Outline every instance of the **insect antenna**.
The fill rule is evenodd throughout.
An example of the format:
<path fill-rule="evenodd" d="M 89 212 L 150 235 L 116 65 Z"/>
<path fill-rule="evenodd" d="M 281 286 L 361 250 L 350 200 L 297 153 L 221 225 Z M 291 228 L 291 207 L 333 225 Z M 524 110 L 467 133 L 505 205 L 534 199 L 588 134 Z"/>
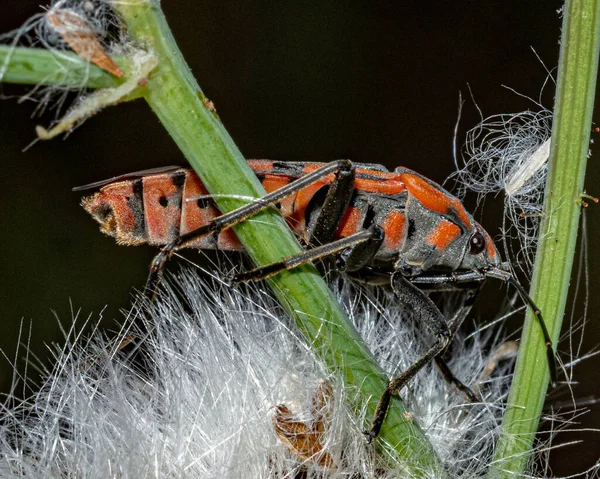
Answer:
<path fill-rule="evenodd" d="M 551 383 L 553 387 L 556 385 L 557 379 L 557 370 L 556 361 L 551 339 L 540 309 L 537 306 L 527 292 L 516 279 L 514 276 L 509 273 L 498 268 L 492 268 L 486 272 L 486 276 L 499 279 L 514 287 L 522 299 L 531 309 L 535 315 L 540 325 L 546 346 L 547 358 L 550 374 Z"/>

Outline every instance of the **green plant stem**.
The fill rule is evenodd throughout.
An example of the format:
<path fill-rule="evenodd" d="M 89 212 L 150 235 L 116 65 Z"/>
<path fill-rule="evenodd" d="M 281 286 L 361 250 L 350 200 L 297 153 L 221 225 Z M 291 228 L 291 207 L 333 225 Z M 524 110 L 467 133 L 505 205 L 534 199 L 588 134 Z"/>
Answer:
<path fill-rule="evenodd" d="M 111 88 L 119 85 L 121 81 L 98 67 L 87 62 L 74 53 L 65 51 L 55 52 L 44 49 L 29 48 L 0 45 L 0 81 L 7 83 L 27 84 L 68 87 L 103 88 Z M 115 62 L 125 71 L 130 69 L 130 60 L 118 57 L 114 57 Z"/>
<path fill-rule="evenodd" d="M 226 212 L 241 206 L 240 197 L 261 197 L 265 192 L 197 84 L 179 51 L 157 1 L 141 2 L 116 2 L 115 7 L 123 17 L 132 39 L 155 53 L 159 63 L 148 79 L 143 96 L 166 128 L 215 199 L 222 211 Z M 331 369 L 343 378 L 346 386 L 356 391 L 354 407 L 359 412 L 367 403 L 367 417 L 371 416 L 388 380 L 346 317 L 328 288 L 313 266 L 309 265 L 279 274 L 269 280 L 272 288 L 315 352 Z M 0 48 L 0 61 L 11 55 L 4 70 L 3 81 L 97 88 L 113 87 L 120 82 L 91 64 L 80 67 L 81 60 L 74 55 L 61 52 L 61 59 L 49 51 L 21 48 L 9 50 Z M 395 397 L 380 436 L 380 443 L 392 462 L 399 462 L 411 470 L 411 476 L 429 475 L 444 476 L 439 462 L 430 444 L 419 427 L 404 415 L 405 410 L 400 400 Z M 235 227 L 235 232 L 256 264 L 267 264 L 301 251 L 299 244 L 278 213 L 270 209 Z M 127 58 L 116 61 L 122 66 L 127 79 Z M 74 60 L 65 65 L 65 71 L 56 71 L 64 59 Z M 79 66 L 73 71 L 69 70 L 75 64 Z"/>
<path fill-rule="evenodd" d="M 568 0 L 566 6 L 563 22 L 549 169 L 545 194 L 544 213 L 530 294 L 543 313 L 552 339 L 555 345 L 558 340 L 568 294 L 568 290 L 576 244 L 588 150 L 597 74 L 600 39 L 600 4 L 598 0 Z M 522 477 L 528 460 L 538 426 L 549 381 L 549 373 L 545 356 L 545 345 L 538 325 L 530 312 L 526 320 L 514 377 L 497 449 L 491 477 Z"/>

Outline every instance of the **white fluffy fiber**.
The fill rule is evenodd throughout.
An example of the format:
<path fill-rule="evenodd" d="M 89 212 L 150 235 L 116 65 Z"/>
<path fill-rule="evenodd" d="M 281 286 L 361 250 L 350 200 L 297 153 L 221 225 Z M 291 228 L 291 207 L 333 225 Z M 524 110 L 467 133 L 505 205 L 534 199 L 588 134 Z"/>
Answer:
<path fill-rule="evenodd" d="M 111 346 L 100 334 L 90 340 L 69 338 L 68 345 L 56 354 L 55 368 L 38 391 L 19 405 L 9 400 L 2 414 L 0 434 L 0 476 L 20 478 L 154 478 L 395 477 L 405 464 L 391 469 L 361 435 L 370 418 L 356 417 L 346 405 L 348 392 L 325 369 L 297 335 L 284 314 L 267 292 L 259 288 L 229 289 L 187 271 L 174 281 L 163 295 L 153 320 L 159 325 L 146 344 L 152 374 L 140 374 L 118 354 L 110 354 Z M 490 457 L 501 417 L 510 361 L 506 361 L 480 387 L 486 402 L 472 406 L 430 366 L 420 373 L 403 395 L 413 419 L 422 426 L 448 471 L 450 477 L 482 477 Z M 346 285 L 337 295 L 378 360 L 392 373 L 401 371 L 423 351 L 425 342 L 431 340 L 424 327 L 402 318 L 399 307 L 383 296 L 377 300 Z M 284 404 L 303 420 L 310 421 L 310 397 L 320 381 L 330 381 L 334 391 L 331 421 L 326 427 L 325 449 L 333 459 L 337 471 L 326 471 L 293 455 L 275 435 L 271 418 L 275 405 Z M 457 342 L 451 356 L 450 368 L 468 384 L 474 384 L 489 359 L 489 344 L 483 347 L 480 333 L 470 340 Z"/>
<path fill-rule="evenodd" d="M 552 120 L 552 112 L 542 109 L 536 112 L 528 111 L 512 114 L 494 115 L 483 120 L 468 132 L 465 141 L 464 164 L 454 176 L 458 176 L 462 192 L 473 191 L 478 193 L 480 202 L 486 195 L 504 193 L 504 209 L 503 240 L 506 253 L 512 253 L 510 259 L 528 274 L 531 270 L 537 243 L 539 225 L 542 214 L 543 195 L 547 172 Z M 514 235 L 521 246 L 517 251 L 513 251 L 511 245 L 507 243 L 507 238 Z"/>

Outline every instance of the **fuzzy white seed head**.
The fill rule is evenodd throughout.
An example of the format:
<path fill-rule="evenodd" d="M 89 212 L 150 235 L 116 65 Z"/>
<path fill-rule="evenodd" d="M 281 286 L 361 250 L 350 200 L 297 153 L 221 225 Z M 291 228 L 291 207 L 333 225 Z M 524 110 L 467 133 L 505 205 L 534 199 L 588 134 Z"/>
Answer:
<path fill-rule="evenodd" d="M 271 478 L 276 477 L 397 477 L 399 470 L 407 478 L 406 464 L 389 465 L 367 441 L 362 432 L 370 422 L 363 409 L 357 414 L 350 409 L 356 394 L 331 375 L 299 336 L 281 309 L 266 291 L 253 287 L 233 290 L 186 273 L 178 277 L 164 292 L 150 319 L 133 310 L 128 319 L 146 321 L 144 328 L 152 330 L 141 347 L 140 361 L 132 363 L 109 341 L 97 334 L 87 342 L 72 332 L 65 348 L 57 352 L 56 366 L 36 393 L 16 406 L 8 403 L 1 416 L 0 443 L 0 477 L 52 478 L 229 477 Z M 485 474 L 499 429 L 512 360 L 499 360 L 492 347 L 499 339 L 488 332 L 456 339 L 448 365 L 463 382 L 477 388 L 485 402 L 474 405 L 445 381 L 433 364 L 422 370 L 402 393 L 409 412 L 407 418 L 421 425 L 451 477 L 477 478 Z M 404 317 L 398 304 L 381 292 L 378 298 L 347 285 L 336 293 L 367 345 L 391 377 L 406 369 L 433 340 L 426 327 Z M 305 448 L 290 431 L 319 432 L 308 437 L 310 443 Z M 134 329 L 122 332 L 123 339 L 140 332 Z"/>

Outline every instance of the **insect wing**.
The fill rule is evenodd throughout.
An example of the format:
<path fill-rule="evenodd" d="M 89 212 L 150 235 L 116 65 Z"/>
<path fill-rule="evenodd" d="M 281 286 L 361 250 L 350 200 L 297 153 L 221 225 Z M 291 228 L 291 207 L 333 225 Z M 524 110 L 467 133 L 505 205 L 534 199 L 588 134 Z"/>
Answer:
<path fill-rule="evenodd" d="M 172 172 L 180 169 L 185 170 L 185 168 L 180 166 L 172 165 L 168 166 L 153 168 L 125 174 L 77 187 L 72 188 L 72 191 L 76 192 L 97 189 L 112 183 L 140 178 L 151 175 Z"/>

